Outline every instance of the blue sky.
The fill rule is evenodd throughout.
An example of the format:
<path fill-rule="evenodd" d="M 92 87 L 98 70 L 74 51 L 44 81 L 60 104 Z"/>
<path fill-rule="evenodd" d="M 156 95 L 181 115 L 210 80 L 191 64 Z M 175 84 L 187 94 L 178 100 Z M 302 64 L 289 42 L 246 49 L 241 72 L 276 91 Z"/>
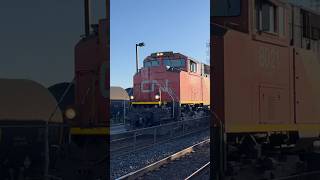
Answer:
<path fill-rule="evenodd" d="M 111 0 L 110 13 L 110 21 L 111 29 L 110 34 L 111 38 L 110 43 L 111 60 L 110 64 L 111 86 L 120 86 L 124 88 L 132 87 L 132 80 L 135 70 L 135 44 L 139 42 L 145 42 L 146 46 L 140 49 L 140 68 L 142 64 L 141 61 L 151 53 L 161 51 L 170 51 L 179 52 L 203 62 L 208 63 L 209 60 L 207 44 L 209 40 L 209 0 Z"/>
<path fill-rule="evenodd" d="M 0 78 L 17 78 L 30 79 L 38 82 L 46 86 L 50 86 L 54 84 L 67 81 L 68 82 L 72 80 L 74 76 L 74 48 L 77 42 L 81 39 L 80 36 L 84 34 L 83 19 L 83 0 L 27 0 L 29 1 L 18 0 L 0 1 L 0 20 L 1 24 L 0 33 L 0 58 L 1 62 L 0 71 Z M 104 0 L 92 0 L 92 19 L 95 24 L 100 17 L 105 17 Z"/>

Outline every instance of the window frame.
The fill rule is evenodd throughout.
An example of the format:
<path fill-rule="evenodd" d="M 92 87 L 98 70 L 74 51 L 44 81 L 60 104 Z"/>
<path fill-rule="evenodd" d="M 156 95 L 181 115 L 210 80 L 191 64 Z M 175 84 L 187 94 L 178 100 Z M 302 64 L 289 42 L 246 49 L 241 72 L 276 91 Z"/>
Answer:
<path fill-rule="evenodd" d="M 159 60 L 146 60 L 148 61 L 144 61 L 144 66 L 142 67 L 146 68 L 155 67 L 159 67 L 160 65 L 160 64 Z M 153 64 L 153 62 L 157 62 L 157 64 Z M 150 65 L 147 65 L 148 64 Z"/>
<path fill-rule="evenodd" d="M 301 33 L 303 38 L 305 38 L 310 39 L 311 37 L 311 30 L 310 17 L 310 13 L 307 11 L 301 9 L 300 16 L 301 14 L 301 24 L 302 28 L 301 26 L 302 33 Z"/>
<path fill-rule="evenodd" d="M 279 9 L 280 7 L 268 0 L 255 0 L 255 21 L 256 23 L 255 28 L 258 32 L 262 32 L 279 35 L 279 25 L 280 27 L 279 20 L 280 22 Z M 264 7 L 267 7 L 267 11 L 265 11 Z M 267 12 L 267 16 L 263 15 Z M 267 24 L 267 28 L 263 27 Z M 285 10 L 283 7 L 283 12 L 285 12 Z"/>
<path fill-rule="evenodd" d="M 175 68 L 185 68 L 186 64 L 185 59 L 164 59 L 163 61 L 163 65 L 165 66 L 169 66 Z M 178 64 L 180 65 L 176 66 L 177 64 L 174 65 L 172 62 L 179 62 Z M 168 62 L 169 62 L 169 64 L 165 63 Z"/>
<path fill-rule="evenodd" d="M 205 64 L 203 64 L 203 74 L 208 75 L 210 75 L 210 66 Z"/>
<path fill-rule="evenodd" d="M 237 2 L 239 3 L 238 9 L 240 11 L 236 14 L 237 13 L 231 14 L 216 14 L 217 11 L 215 11 L 217 6 L 219 6 L 219 4 L 216 4 L 219 2 L 226 1 L 224 0 L 220 1 L 216 0 L 218 1 L 214 1 L 210 3 L 210 7 L 211 11 L 210 12 L 210 16 L 215 17 L 240 17 L 242 14 L 242 2 L 243 4 L 242 0 L 238 0 Z M 218 8 L 221 9 L 221 7 Z M 223 4 L 220 4 L 220 6 L 221 5 Z"/>
<path fill-rule="evenodd" d="M 189 67 L 190 65 L 189 70 L 191 73 L 197 73 L 197 68 L 198 70 L 197 65 L 198 64 L 194 61 L 190 60 L 190 64 Z"/>

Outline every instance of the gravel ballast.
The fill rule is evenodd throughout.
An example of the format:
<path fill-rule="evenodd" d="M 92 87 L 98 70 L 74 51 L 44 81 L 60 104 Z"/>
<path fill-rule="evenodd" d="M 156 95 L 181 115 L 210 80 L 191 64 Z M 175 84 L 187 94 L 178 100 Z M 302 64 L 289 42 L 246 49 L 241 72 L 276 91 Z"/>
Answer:
<path fill-rule="evenodd" d="M 184 179 L 200 168 L 210 160 L 210 143 L 205 144 L 205 145 L 195 148 L 193 152 L 185 155 L 180 158 L 173 161 L 161 167 L 157 170 L 150 172 L 146 175 L 142 177 L 141 178 L 141 179 L 148 180 L 152 180 L 173 179 Z"/>
<path fill-rule="evenodd" d="M 110 171 L 111 179 L 115 179 L 120 177 L 124 175 L 137 170 L 162 159 L 179 151 L 202 141 L 209 138 L 210 135 L 208 130 L 195 134 L 193 134 L 183 137 L 177 139 L 166 143 L 156 145 L 150 148 L 144 150 L 131 153 L 123 156 L 113 157 L 111 155 L 110 162 Z"/>

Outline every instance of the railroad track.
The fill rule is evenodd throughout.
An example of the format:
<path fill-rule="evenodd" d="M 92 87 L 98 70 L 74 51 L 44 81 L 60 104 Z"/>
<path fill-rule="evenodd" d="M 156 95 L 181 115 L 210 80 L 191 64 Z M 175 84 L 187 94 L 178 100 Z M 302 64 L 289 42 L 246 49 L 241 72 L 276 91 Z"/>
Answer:
<path fill-rule="evenodd" d="M 183 179 L 190 176 L 194 172 L 200 168 L 207 163 L 210 158 L 210 138 L 180 151 L 161 160 L 147 166 L 138 170 L 125 175 L 121 177 L 117 178 L 117 180 L 145 179 L 149 180 L 166 179 Z"/>
<path fill-rule="evenodd" d="M 189 121 L 165 124 L 160 126 L 135 130 L 112 136 L 111 135 L 110 149 L 110 153 L 113 158 L 137 151 L 140 151 L 144 149 L 152 147 L 155 145 L 164 143 L 172 141 L 176 139 L 188 136 L 194 134 L 202 132 L 208 129 L 208 123 L 207 119 L 200 119 L 197 121 L 193 122 L 189 120 Z"/>
<path fill-rule="evenodd" d="M 112 157 L 114 158 L 120 156 L 127 155 L 125 154 L 133 153 L 137 151 L 141 151 L 145 149 L 150 148 L 156 145 L 163 144 L 168 142 L 172 142 L 180 138 L 188 137 L 189 136 L 206 131 L 209 128 L 203 128 L 198 130 L 186 133 L 172 137 L 167 137 L 165 136 L 161 137 L 157 137 L 157 142 L 153 142 L 153 139 L 155 138 L 145 135 L 140 135 L 139 140 L 136 141 L 136 145 L 134 147 L 133 145 L 125 146 L 132 143 L 132 140 L 126 140 L 121 143 L 123 144 L 112 144 L 111 146 L 111 150 L 110 152 Z M 120 148 L 114 149 L 112 147 L 119 147 L 120 145 Z"/>

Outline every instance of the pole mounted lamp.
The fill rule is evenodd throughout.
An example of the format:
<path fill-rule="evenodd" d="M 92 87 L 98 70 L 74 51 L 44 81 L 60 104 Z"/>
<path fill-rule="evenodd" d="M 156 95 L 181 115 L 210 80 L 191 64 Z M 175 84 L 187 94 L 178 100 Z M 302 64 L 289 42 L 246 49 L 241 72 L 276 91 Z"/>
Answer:
<path fill-rule="evenodd" d="M 135 48 L 136 46 L 136 73 L 138 73 L 139 67 L 138 68 L 139 64 L 139 58 L 138 51 L 138 47 L 142 47 L 145 46 L 145 43 L 143 42 L 136 44 Z"/>

